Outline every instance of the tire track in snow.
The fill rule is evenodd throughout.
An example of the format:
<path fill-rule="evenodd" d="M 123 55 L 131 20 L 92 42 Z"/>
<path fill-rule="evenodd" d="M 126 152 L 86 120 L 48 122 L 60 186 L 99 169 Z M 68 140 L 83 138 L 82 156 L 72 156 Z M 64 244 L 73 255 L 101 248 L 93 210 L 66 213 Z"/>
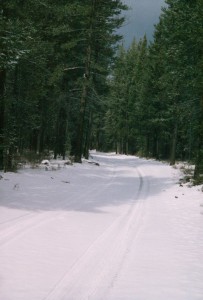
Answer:
<path fill-rule="evenodd" d="M 0 234 L 0 247 L 2 247 L 26 234 L 31 230 L 41 226 L 46 223 L 51 221 L 66 214 L 63 212 L 59 212 L 50 217 L 50 211 L 46 212 L 37 212 L 32 213 L 32 212 L 25 214 L 15 218 L 14 217 L 10 223 L 9 221 L 1 223 L 7 227 L 2 226 Z M 91 188 L 88 188 L 88 190 L 75 198 L 73 194 L 72 201 L 67 201 L 67 199 L 57 202 L 55 206 L 52 205 L 52 210 L 56 209 L 60 203 L 63 208 L 63 210 L 71 207 L 73 203 L 78 202 L 82 199 L 87 197 L 93 193 L 96 195 L 100 193 L 100 182 L 99 182 Z M 113 170 L 109 170 L 108 173 L 110 178 L 107 184 L 103 187 L 102 191 L 106 190 L 110 186 L 112 182 L 115 178 L 115 167 Z"/>
<path fill-rule="evenodd" d="M 132 239 L 135 238 L 139 230 L 144 212 L 145 200 L 147 192 L 148 192 L 146 184 L 140 171 L 136 168 L 139 179 L 139 187 L 134 196 L 133 202 L 129 205 L 128 209 L 109 226 L 89 247 L 79 259 L 75 262 L 70 270 L 67 270 L 61 279 L 43 300 L 69 300 L 106 299 L 108 298 L 103 298 L 105 294 L 108 294 L 108 290 L 112 288 L 118 276 L 123 264 L 129 253 Z"/>
<path fill-rule="evenodd" d="M 32 216 L 33 214 L 31 211 L 30 213 L 26 213 L 22 215 L 14 217 L 8 220 L 1 222 L 0 221 L 0 226 L 2 226 L 3 228 L 4 224 L 9 224 L 17 222 L 21 219 L 26 218 L 28 216 Z"/>
<path fill-rule="evenodd" d="M 130 210 L 129 214 L 129 220 L 125 223 L 126 227 L 127 228 L 123 229 L 121 240 L 122 238 L 123 247 L 122 256 L 120 252 L 120 257 L 119 264 L 114 266 L 112 269 L 112 274 L 110 274 L 107 286 L 100 290 L 99 295 L 96 293 L 89 298 L 96 299 L 104 300 L 108 299 L 108 295 L 110 291 L 116 284 L 117 280 L 118 280 L 123 267 L 132 249 L 132 245 L 142 226 L 145 213 L 146 200 L 148 196 L 149 192 L 149 182 L 147 178 L 143 179 L 145 178 L 138 168 L 139 179 L 141 180 L 137 198 L 136 207 L 134 207 L 132 213 Z M 125 238 L 126 246 L 123 241 Z"/>

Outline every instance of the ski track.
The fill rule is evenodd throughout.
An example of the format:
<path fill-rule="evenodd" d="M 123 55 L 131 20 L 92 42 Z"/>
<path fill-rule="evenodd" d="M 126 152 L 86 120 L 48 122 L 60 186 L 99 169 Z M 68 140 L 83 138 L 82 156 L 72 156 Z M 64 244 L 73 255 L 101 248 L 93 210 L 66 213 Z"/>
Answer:
<path fill-rule="evenodd" d="M 117 278 L 122 265 L 127 257 L 130 250 L 130 246 L 132 241 L 136 236 L 142 223 L 142 219 L 144 214 L 145 202 L 149 189 L 148 182 L 145 182 L 138 167 L 136 169 L 139 180 L 139 188 L 132 196 L 132 202 L 128 209 L 119 217 L 93 242 L 82 256 L 74 263 L 71 269 L 67 270 L 63 276 L 53 289 L 43 300 L 54 300 L 58 299 L 62 300 L 75 299 L 107 299 L 104 294 L 108 294 L 108 290 L 112 288 Z"/>

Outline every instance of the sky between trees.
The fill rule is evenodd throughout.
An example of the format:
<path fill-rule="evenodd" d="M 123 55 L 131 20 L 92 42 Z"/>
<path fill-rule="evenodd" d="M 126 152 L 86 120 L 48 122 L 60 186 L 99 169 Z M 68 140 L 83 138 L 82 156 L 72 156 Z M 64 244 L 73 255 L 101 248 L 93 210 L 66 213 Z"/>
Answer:
<path fill-rule="evenodd" d="M 131 9 L 122 13 L 126 16 L 126 20 L 122 28 L 118 30 L 124 37 L 124 42 L 127 48 L 130 45 L 134 37 L 138 40 L 146 33 L 148 40 L 153 40 L 154 24 L 158 23 L 161 11 L 161 7 L 165 5 L 165 0 L 124 0 L 123 2 L 131 8 Z"/>

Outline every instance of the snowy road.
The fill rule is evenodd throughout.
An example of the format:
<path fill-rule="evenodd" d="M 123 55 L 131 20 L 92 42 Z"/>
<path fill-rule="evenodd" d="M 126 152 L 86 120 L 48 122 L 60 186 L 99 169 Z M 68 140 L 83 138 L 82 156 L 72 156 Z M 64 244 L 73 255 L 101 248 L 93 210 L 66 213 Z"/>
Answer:
<path fill-rule="evenodd" d="M 68 166 L 56 171 L 48 171 L 36 169 L 25 169 L 16 174 L 6 173 L 0 181 L 0 300 L 115 300 L 203 300 L 203 206 L 203 194 L 196 188 L 180 187 L 178 183 L 179 171 L 159 162 L 124 156 L 117 156 L 112 154 L 92 153 L 94 161 L 99 162 L 100 166 L 86 163 L 79 165 Z"/>

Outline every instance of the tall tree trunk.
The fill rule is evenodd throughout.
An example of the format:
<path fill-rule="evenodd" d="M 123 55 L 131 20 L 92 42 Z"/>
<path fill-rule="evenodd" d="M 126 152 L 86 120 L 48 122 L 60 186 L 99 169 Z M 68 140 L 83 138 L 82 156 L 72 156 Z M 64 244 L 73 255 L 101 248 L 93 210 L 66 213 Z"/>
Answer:
<path fill-rule="evenodd" d="M 84 156 L 87 160 L 89 156 L 90 142 L 91 138 L 92 124 L 92 113 L 90 110 L 88 124 L 86 131 L 86 135 L 84 149 Z M 90 109 L 91 111 L 91 108 Z"/>
<path fill-rule="evenodd" d="M 149 132 L 146 137 L 146 147 L 145 152 L 146 150 L 145 155 L 147 158 L 150 157 L 150 141 Z"/>
<path fill-rule="evenodd" d="M 159 159 L 159 141 L 157 133 L 155 132 L 153 136 L 153 140 L 152 153 L 152 157 L 157 158 L 155 159 Z"/>
<path fill-rule="evenodd" d="M 67 113 L 65 108 L 63 107 L 61 107 L 58 114 L 56 125 L 55 142 L 54 153 L 54 157 L 56 160 L 57 156 L 57 155 L 61 155 L 65 160 L 66 147 L 67 135 Z"/>
<path fill-rule="evenodd" d="M 201 97 L 200 104 L 201 113 L 200 118 L 199 135 L 199 141 L 197 153 L 197 157 L 195 166 L 194 179 L 198 182 L 203 182 L 203 97 Z"/>
<path fill-rule="evenodd" d="M 75 162 L 81 163 L 83 149 L 84 131 L 85 115 L 86 107 L 88 92 L 88 82 L 85 82 L 83 86 L 83 90 L 80 103 L 79 123 L 79 124 L 77 132 L 77 138 L 75 156 Z M 85 81 L 89 81 L 89 79 L 85 77 Z"/>
<path fill-rule="evenodd" d="M 125 145 L 126 152 L 125 150 L 126 153 L 124 154 L 128 155 L 129 153 L 129 142 L 127 137 Z"/>
<path fill-rule="evenodd" d="M 16 152 L 18 146 L 16 142 L 16 141 L 13 140 L 13 138 L 16 134 L 17 137 L 16 126 L 15 122 L 12 122 L 12 126 L 10 123 L 10 116 L 15 117 L 16 104 L 12 103 L 11 104 L 10 111 L 6 112 L 5 115 L 5 124 L 6 128 L 9 127 L 9 132 L 6 133 L 5 143 L 5 147 L 4 160 L 5 160 L 4 165 L 4 170 L 7 171 L 11 171 L 15 170 L 15 165 L 14 156 Z M 18 102 L 19 95 L 18 86 L 18 65 L 16 65 L 14 71 L 13 93 L 13 96 L 15 100 L 15 102 Z"/>
<path fill-rule="evenodd" d="M 1 171 L 4 167 L 4 130 L 5 125 L 4 121 L 5 121 L 4 117 L 5 109 L 5 87 L 6 75 L 6 71 L 4 70 L 0 70 L 0 169 Z"/>
<path fill-rule="evenodd" d="M 175 123 L 172 137 L 171 155 L 170 156 L 170 165 L 175 165 L 176 155 L 176 151 L 177 139 L 178 125 L 176 121 Z"/>
<path fill-rule="evenodd" d="M 80 104 L 80 108 L 79 121 L 77 138 L 75 156 L 75 162 L 77 162 L 81 163 L 82 156 L 83 150 L 84 135 L 84 131 L 85 115 L 88 98 L 88 92 L 90 83 L 92 56 L 92 52 L 93 32 L 93 28 L 95 15 L 96 1 L 97 0 L 92 0 L 91 9 L 90 21 L 89 30 L 88 42 L 86 52 L 86 64 L 85 69 L 84 80 L 81 98 Z"/>

